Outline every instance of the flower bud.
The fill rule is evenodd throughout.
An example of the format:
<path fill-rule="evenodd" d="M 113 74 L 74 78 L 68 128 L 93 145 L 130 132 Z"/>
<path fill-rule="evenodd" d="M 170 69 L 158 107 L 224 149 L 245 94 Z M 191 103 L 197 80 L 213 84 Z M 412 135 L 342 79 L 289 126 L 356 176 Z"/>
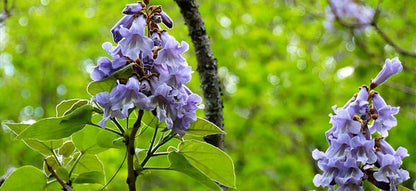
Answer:
<path fill-rule="evenodd" d="M 395 58 L 391 59 L 386 59 L 385 64 L 380 72 L 376 77 L 371 83 L 371 89 L 373 89 L 377 86 L 385 82 L 388 78 L 397 73 L 399 73 L 402 71 L 403 67 L 400 61 L 396 56 Z"/>

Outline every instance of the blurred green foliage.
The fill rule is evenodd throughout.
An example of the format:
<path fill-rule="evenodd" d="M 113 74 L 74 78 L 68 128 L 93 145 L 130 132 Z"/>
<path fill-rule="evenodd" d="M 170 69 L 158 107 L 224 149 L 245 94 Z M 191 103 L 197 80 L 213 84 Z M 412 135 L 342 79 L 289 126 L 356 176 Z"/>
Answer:
<path fill-rule="evenodd" d="M 357 91 L 359 86 L 366 84 L 378 73 L 385 59 L 398 56 L 405 66 L 404 71 L 377 89 L 389 104 L 400 107 L 400 112 L 397 116 L 398 126 L 392 129 L 387 140 L 395 147 L 405 146 L 411 156 L 404 159 L 403 168 L 410 172 L 411 179 L 404 182 L 404 186 L 411 188 L 416 179 L 416 82 L 416 58 L 397 54 L 371 27 L 358 33 L 335 23 L 331 30 L 324 28 L 326 0 L 302 0 L 199 0 L 200 10 L 212 43 L 214 54 L 218 60 L 219 75 L 223 83 L 226 138 L 226 150 L 234 160 L 236 169 L 238 190 L 307 190 L 316 189 L 312 182 L 314 174 L 320 173 L 310 153 L 315 147 L 324 150 L 328 147 L 324 133 L 330 128 L 328 113 L 332 112 L 331 105 L 342 105 Z M 55 115 L 55 105 L 64 99 L 79 98 L 89 99 L 86 89 L 89 80 L 89 73 L 99 58 L 108 54 L 101 47 L 102 42 L 111 41 L 110 28 L 122 17 L 121 12 L 125 5 L 135 1 L 91 0 L 81 1 L 47 0 L 30 1 L 16 0 L 16 6 L 12 14 L 0 28 L 0 120 L 24 121 Z M 416 1 L 384 0 L 378 24 L 392 39 L 407 50 L 414 50 L 416 45 Z M 31 150 L 20 141 L 16 141 L 7 128 L 0 130 L 0 175 L 5 173 L 9 167 L 27 165 L 42 166 L 43 157 Z M 202 185 L 185 175 L 174 172 L 159 172 L 140 177 L 139 182 L 141 190 L 207 190 Z M 175 21 L 175 28 L 168 31 L 179 41 L 187 41 L 191 46 L 185 56 L 192 68 L 196 70 L 196 60 L 186 26 L 174 1 L 160 0 L 151 0 L 151 4 L 162 4 L 165 12 Z M 124 151 L 110 150 L 99 155 L 105 165 L 107 181 L 113 175 L 124 157 Z M 108 190 L 125 190 L 126 169 L 122 168 L 114 181 L 108 186 Z M 194 92 L 201 93 L 198 75 L 195 71 L 190 87 Z M 369 0 L 368 4 L 375 8 L 378 1 Z M 375 189 L 365 184 L 366 190 Z"/>

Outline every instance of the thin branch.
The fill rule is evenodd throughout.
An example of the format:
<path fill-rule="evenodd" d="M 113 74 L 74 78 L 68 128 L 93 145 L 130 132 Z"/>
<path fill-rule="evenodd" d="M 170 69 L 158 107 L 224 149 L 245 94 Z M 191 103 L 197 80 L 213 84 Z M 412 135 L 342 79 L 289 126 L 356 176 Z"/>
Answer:
<path fill-rule="evenodd" d="M 141 164 L 141 167 L 144 167 L 145 165 L 152 156 L 154 156 L 154 153 L 163 145 L 176 136 L 176 135 L 177 134 L 172 131 L 170 134 L 165 137 L 163 137 L 162 141 L 159 141 L 157 145 L 153 148 L 149 147 L 149 148 L 148 152 L 146 156 L 143 160 Z"/>
<path fill-rule="evenodd" d="M 144 111 L 139 109 L 139 113 L 136 121 L 133 126 L 132 130 L 127 141 L 126 140 L 127 156 L 128 174 L 127 183 L 129 187 L 129 191 L 136 191 L 136 179 L 138 174 L 137 173 L 134 169 L 134 164 L 135 148 L 134 143 L 136 134 L 141 125 L 141 121 L 143 116 Z"/>
<path fill-rule="evenodd" d="M 173 170 L 171 168 L 167 167 L 145 167 L 147 168 L 143 168 L 143 170 Z"/>
<path fill-rule="evenodd" d="M 71 186 L 64 182 L 64 180 L 58 176 L 51 166 L 49 165 L 46 159 L 44 159 L 46 165 L 49 172 L 51 172 L 52 176 L 56 178 L 57 181 L 61 184 L 62 188 L 63 191 L 73 191 L 73 188 Z"/>
<path fill-rule="evenodd" d="M 83 152 L 80 152 L 80 154 L 75 161 L 74 164 L 71 168 L 69 174 L 69 176 L 70 178 L 76 166 L 84 154 Z"/>
<path fill-rule="evenodd" d="M 101 129 L 103 129 L 116 134 L 120 136 L 123 136 L 123 134 L 112 129 L 108 128 L 107 127 L 103 128 L 100 126 L 96 124 L 92 123 L 88 123 L 89 125 L 100 128 Z"/>
<path fill-rule="evenodd" d="M 122 134 L 124 133 L 124 129 L 121 125 L 117 120 L 118 119 L 116 119 L 112 117 L 113 118 L 110 118 L 113 123 L 115 124 Z M 128 119 L 127 120 L 128 122 Z"/>
<path fill-rule="evenodd" d="M 110 179 L 100 190 L 101 191 L 105 189 L 112 181 L 118 173 L 124 164 L 125 161 L 127 157 L 127 150 L 126 152 L 122 161 L 122 162 L 119 167 L 115 173 Z"/>
<path fill-rule="evenodd" d="M 400 54 L 409 56 L 416 57 L 416 51 L 409 51 L 404 49 L 397 44 L 388 36 L 387 35 L 376 23 L 373 23 L 372 25 L 376 30 L 378 34 L 382 37 L 385 42 L 391 46 Z"/>

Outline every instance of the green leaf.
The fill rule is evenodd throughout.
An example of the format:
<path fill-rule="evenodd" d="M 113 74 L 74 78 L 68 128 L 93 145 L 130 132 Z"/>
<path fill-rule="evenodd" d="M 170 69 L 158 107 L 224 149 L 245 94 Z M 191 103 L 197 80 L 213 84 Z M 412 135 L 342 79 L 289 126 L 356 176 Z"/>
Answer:
<path fill-rule="evenodd" d="M 53 150 L 60 147 L 63 143 L 63 141 L 62 139 L 58 140 L 46 141 L 40 141 L 33 139 L 23 139 L 26 144 L 31 148 L 45 155 L 52 155 Z"/>
<path fill-rule="evenodd" d="M 73 172 L 77 174 L 80 174 L 86 172 L 93 171 L 104 172 L 103 164 L 102 163 L 96 155 L 88 154 L 84 154 L 79 161 L 75 168 Z"/>
<path fill-rule="evenodd" d="M 93 183 L 104 184 L 104 176 L 102 172 L 94 171 L 89 171 L 91 172 L 87 172 L 79 174 L 73 181 L 73 183 L 79 184 L 88 183 Z"/>
<path fill-rule="evenodd" d="M 3 123 L 3 125 L 9 128 L 13 133 L 17 135 L 21 133 L 22 131 L 31 126 L 31 124 L 15 123 Z"/>
<path fill-rule="evenodd" d="M 56 174 L 66 182 L 70 181 L 69 180 L 69 174 L 66 168 L 62 167 L 58 167 L 56 170 Z"/>
<path fill-rule="evenodd" d="M 409 189 L 403 186 L 399 185 L 398 187 L 398 191 L 411 191 L 411 189 Z"/>
<path fill-rule="evenodd" d="M 125 145 L 122 140 L 123 140 L 123 138 L 113 133 L 106 131 L 102 131 L 98 133 L 97 138 L 97 144 L 99 147 L 106 148 L 124 148 Z"/>
<path fill-rule="evenodd" d="M 24 130 L 16 138 L 33 138 L 44 141 L 49 140 L 54 140 L 63 138 L 68 137 L 74 133 L 80 130 L 87 124 L 91 122 L 91 119 L 93 107 L 90 105 L 84 105 L 74 111 L 68 115 L 61 117 L 52 118 L 48 118 L 40 120 Z"/>
<path fill-rule="evenodd" d="M 220 183 L 229 187 L 235 188 L 236 180 L 234 169 L 234 165 L 232 160 L 226 153 L 219 149 L 207 143 L 194 140 L 188 140 L 190 141 L 185 141 L 179 144 L 179 152 L 183 154 L 190 162 L 192 165 L 201 171 L 206 175 L 212 179 Z"/>
<path fill-rule="evenodd" d="M 76 148 L 80 151 L 84 153 L 89 153 L 94 154 L 99 153 L 106 150 L 106 148 L 99 147 L 97 143 L 97 136 L 100 132 L 105 130 L 100 128 L 89 126 L 86 128 L 82 129 L 82 130 L 77 132 L 72 135 L 72 140 Z"/>
<path fill-rule="evenodd" d="M 14 190 L 23 191 L 42 190 L 46 187 L 47 181 L 45 174 L 40 170 L 32 166 L 24 166 L 17 169 L 13 172 L 10 175 L 5 181 L 1 187 L 0 186 L 0 191 L 10 191 Z"/>
<path fill-rule="evenodd" d="M 59 154 L 65 156 L 63 157 L 68 157 L 72 154 L 75 149 L 75 147 L 72 141 L 69 140 L 64 143 L 63 144 L 59 149 Z"/>
<path fill-rule="evenodd" d="M 196 121 L 192 123 L 191 124 L 190 128 L 186 130 L 186 135 L 199 136 L 204 136 L 212 134 L 224 134 L 226 133 L 214 124 L 205 119 L 201 118 L 198 117 Z"/>
<path fill-rule="evenodd" d="M 71 99 L 69 100 L 65 100 L 59 103 L 56 107 L 56 117 L 60 117 L 66 115 L 67 115 L 76 109 L 80 107 L 89 103 L 89 101 L 85 99 Z"/>
<path fill-rule="evenodd" d="M 173 152 L 169 152 L 168 156 L 170 163 L 170 169 L 181 172 L 193 178 L 206 186 L 211 189 L 218 191 L 222 190 L 221 189 L 216 183 L 199 170 L 192 165 L 184 156 L 182 153 Z"/>
<path fill-rule="evenodd" d="M 94 95 L 101 92 L 106 92 L 104 91 L 110 92 L 113 87 L 117 84 L 117 79 L 123 78 L 127 78 L 126 79 L 132 74 L 133 70 L 132 65 L 133 67 L 134 63 L 132 63 L 114 73 L 110 76 L 100 81 L 94 81 L 89 83 L 87 88 L 87 92 L 91 95 Z"/>
<path fill-rule="evenodd" d="M 51 166 L 53 170 L 55 170 L 59 168 L 60 167 L 58 163 L 54 157 L 52 156 L 48 156 L 46 159 L 47 162 L 49 166 Z M 50 172 L 47 167 L 45 160 L 43 163 L 43 170 L 47 173 L 45 174 L 50 174 Z"/>

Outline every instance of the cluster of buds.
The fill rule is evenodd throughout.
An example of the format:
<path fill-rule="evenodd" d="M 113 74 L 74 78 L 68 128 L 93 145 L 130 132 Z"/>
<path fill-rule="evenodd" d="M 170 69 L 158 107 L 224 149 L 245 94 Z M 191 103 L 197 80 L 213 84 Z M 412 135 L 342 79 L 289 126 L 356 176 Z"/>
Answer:
<path fill-rule="evenodd" d="M 185 42 L 178 43 L 175 38 L 169 35 L 167 31 L 162 29 L 159 25 L 163 23 L 167 28 L 173 28 L 173 23 L 169 16 L 163 11 L 161 6 L 149 6 L 148 1 L 131 4 L 127 4 L 125 8 L 122 12 L 124 16 L 111 30 L 116 47 L 109 42 L 103 43 L 103 47 L 113 59 L 105 58 L 99 59 L 98 64 L 91 74 L 91 78 L 95 81 L 99 81 L 104 80 L 124 68 L 131 66 L 133 71 L 128 77 L 117 79 L 117 85 L 109 92 L 105 91 L 97 94 L 91 99 L 104 108 L 103 118 L 99 123 L 100 127 L 105 127 L 106 121 L 112 118 L 127 118 L 131 110 L 137 108 L 141 110 L 153 111 L 156 115 L 160 122 L 165 122 L 168 128 L 182 136 L 185 134 L 185 130 L 190 127 L 190 123 L 196 120 L 196 116 L 195 111 L 200 107 L 201 99 L 199 96 L 191 92 L 184 84 L 190 81 L 192 72 L 191 68 L 181 54 L 188 50 L 189 45 Z"/>
<path fill-rule="evenodd" d="M 400 146 L 396 151 L 385 139 L 388 135 L 388 130 L 397 125 L 397 119 L 393 116 L 399 112 L 399 107 L 393 107 L 387 104 L 379 94 L 372 89 L 383 83 L 392 75 L 401 72 L 402 68 L 401 62 L 397 58 L 391 59 L 387 59 L 382 70 L 375 79 L 371 81 L 370 87 L 364 86 L 360 88 L 359 93 L 355 95 L 342 108 L 333 107 L 335 115 L 330 114 L 330 123 L 334 126 L 325 133 L 330 147 L 324 152 L 315 149 L 312 154 L 315 160 L 318 160 L 318 165 L 320 169 L 324 171 L 323 174 L 317 174 L 313 181 L 316 186 L 321 186 L 328 187 L 332 190 L 363 190 L 362 186 L 363 180 L 368 180 L 380 189 L 393 191 L 397 189 L 397 185 L 409 178 L 409 173 L 405 170 L 401 169 L 402 159 L 408 155 L 407 150 Z M 375 134 L 382 135 L 377 137 L 371 137 Z"/>

